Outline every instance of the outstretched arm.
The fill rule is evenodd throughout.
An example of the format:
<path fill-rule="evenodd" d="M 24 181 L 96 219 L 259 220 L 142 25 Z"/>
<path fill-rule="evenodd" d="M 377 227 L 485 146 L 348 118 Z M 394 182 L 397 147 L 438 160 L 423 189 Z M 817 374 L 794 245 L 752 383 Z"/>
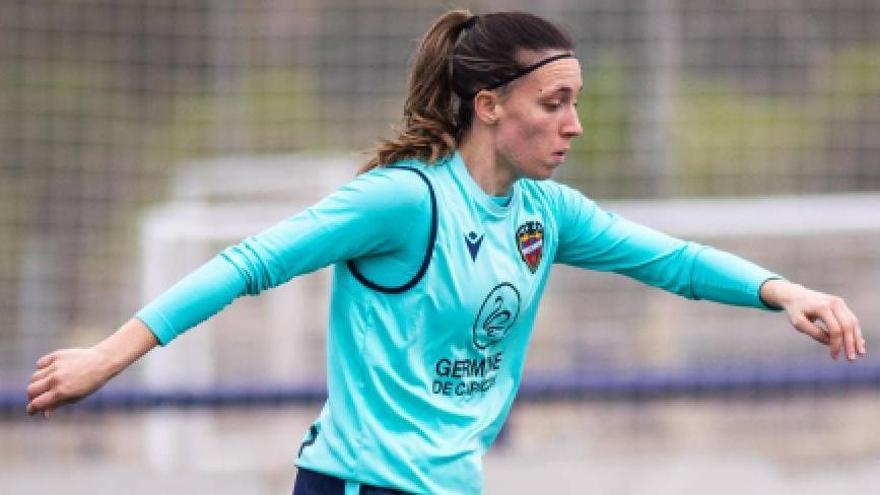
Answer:
<path fill-rule="evenodd" d="M 858 319 L 848 307 L 843 299 L 839 297 L 815 291 L 787 281 L 774 279 L 763 283 L 760 292 L 761 299 L 768 305 L 781 308 L 785 310 L 792 325 L 801 332 L 830 347 L 831 358 L 837 360 L 842 349 L 849 361 L 854 361 L 857 357 L 867 355 L 867 350 Z"/>
<path fill-rule="evenodd" d="M 41 412 L 48 418 L 53 410 L 62 405 L 73 402 L 92 393 L 113 377 L 122 371 L 158 344 L 158 340 L 146 325 L 136 318 L 132 318 L 115 332 L 91 348 L 78 348 L 57 350 L 40 358 L 36 364 L 38 369 L 31 377 L 27 390 L 29 402 L 26 413 L 33 415 Z"/>
<path fill-rule="evenodd" d="M 850 361 L 866 353 L 866 345 L 857 319 L 840 297 L 815 291 L 789 281 L 753 263 L 729 253 L 696 243 L 683 241 L 627 220 L 602 209 L 570 188 L 559 186 L 557 200 L 560 243 L 555 261 L 594 270 L 617 272 L 691 299 L 704 299 L 727 304 L 755 307 L 786 312 L 791 323 L 796 329 L 829 346 L 832 359 L 837 359 L 842 350 Z"/>
<path fill-rule="evenodd" d="M 58 350 L 40 358 L 27 390 L 29 398 L 27 412 L 31 414 L 42 412 L 47 416 L 56 408 L 89 395 L 156 345 L 166 345 L 180 334 L 214 315 L 240 295 L 254 295 L 283 283 L 294 277 L 340 261 L 370 255 L 408 256 L 409 245 L 421 250 L 408 236 L 423 225 L 427 229 L 425 210 L 429 191 L 415 174 L 389 169 L 378 169 L 360 176 L 312 207 L 262 232 L 226 249 L 149 303 L 115 333 L 92 348 Z M 386 225 L 395 225 L 399 228 L 381 228 Z"/>

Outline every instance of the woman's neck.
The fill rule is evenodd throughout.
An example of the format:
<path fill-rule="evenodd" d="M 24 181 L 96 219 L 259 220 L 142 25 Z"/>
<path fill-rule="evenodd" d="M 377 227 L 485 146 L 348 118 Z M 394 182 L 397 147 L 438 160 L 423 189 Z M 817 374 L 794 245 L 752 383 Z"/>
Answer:
<path fill-rule="evenodd" d="M 466 167 L 472 178 L 483 191 L 492 196 L 507 196 L 515 180 L 510 168 L 504 166 L 496 155 L 495 148 L 490 139 L 476 139 L 471 135 L 463 139 L 458 148 Z"/>

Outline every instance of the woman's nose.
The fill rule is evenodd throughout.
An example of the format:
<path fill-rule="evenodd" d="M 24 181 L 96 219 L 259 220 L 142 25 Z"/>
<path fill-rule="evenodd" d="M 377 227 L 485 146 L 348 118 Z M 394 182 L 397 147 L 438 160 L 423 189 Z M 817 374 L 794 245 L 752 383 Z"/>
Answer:
<path fill-rule="evenodd" d="M 562 135 L 568 138 L 576 137 L 582 135 L 583 131 L 577 112 L 572 112 L 572 116 L 564 125 L 562 129 Z"/>

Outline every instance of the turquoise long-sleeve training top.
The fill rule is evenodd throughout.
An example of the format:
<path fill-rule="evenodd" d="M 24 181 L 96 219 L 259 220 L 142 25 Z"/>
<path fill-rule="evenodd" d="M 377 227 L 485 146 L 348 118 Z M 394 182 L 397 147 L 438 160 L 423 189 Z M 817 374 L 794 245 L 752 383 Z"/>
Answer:
<path fill-rule="evenodd" d="M 328 399 L 318 419 L 306 434 L 297 465 L 358 483 L 396 488 L 407 492 L 457 495 L 482 493 L 481 459 L 501 428 L 517 392 L 536 311 L 553 263 L 562 263 L 593 270 L 616 272 L 685 297 L 767 309 L 759 297 L 760 286 L 768 279 L 781 277 L 727 252 L 670 237 L 603 210 L 577 191 L 553 181 L 517 180 L 508 198 L 489 197 L 472 179 L 458 152 L 431 166 L 412 159 L 364 173 L 314 206 L 222 252 L 136 313 L 163 345 L 244 294 L 254 295 L 308 272 L 333 264 L 327 356 Z"/>

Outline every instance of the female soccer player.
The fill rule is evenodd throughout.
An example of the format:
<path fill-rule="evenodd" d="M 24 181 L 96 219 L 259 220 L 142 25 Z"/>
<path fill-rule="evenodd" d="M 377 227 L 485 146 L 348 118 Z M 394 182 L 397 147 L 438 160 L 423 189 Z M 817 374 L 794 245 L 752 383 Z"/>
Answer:
<path fill-rule="evenodd" d="M 829 346 L 834 360 L 842 351 L 850 361 L 867 352 L 858 322 L 842 299 L 802 287 L 729 253 L 669 237 L 605 211 L 576 191 L 549 180 L 570 149 L 571 140 L 582 133 L 575 106 L 582 80 L 571 37 L 551 22 L 527 13 L 498 13 L 476 16 L 456 9 L 438 17 L 423 39 L 411 75 L 401 131 L 395 139 L 381 142 L 357 178 L 306 211 L 223 251 L 149 304 L 113 334 L 90 349 L 61 349 L 40 358 L 28 389 L 28 412 L 48 414 L 59 406 L 87 396 L 156 345 L 166 345 L 179 334 L 212 316 L 241 294 L 255 295 L 304 273 L 334 264 L 328 342 L 328 400 L 301 445 L 294 494 L 393 493 L 471 494 L 482 492 L 481 459 L 505 420 L 518 387 L 535 313 L 553 263 L 623 274 L 686 297 L 785 312 L 796 329 Z"/>

